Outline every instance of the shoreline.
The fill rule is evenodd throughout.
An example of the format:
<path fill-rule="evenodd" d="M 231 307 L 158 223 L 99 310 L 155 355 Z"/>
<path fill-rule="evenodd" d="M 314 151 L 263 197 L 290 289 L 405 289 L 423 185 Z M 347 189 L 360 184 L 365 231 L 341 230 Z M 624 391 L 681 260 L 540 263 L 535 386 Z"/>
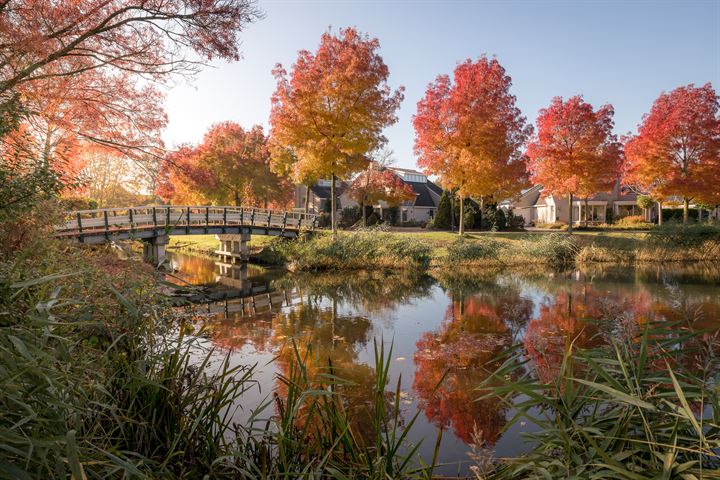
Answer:
<path fill-rule="evenodd" d="M 304 242 L 282 241 L 273 237 L 254 237 L 250 245 L 250 263 L 275 266 L 291 271 L 346 271 L 376 269 L 430 271 L 462 267 L 511 268 L 530 266 L 562 267 L 588 265 L 623 266 L 669 264 L 697 264 L 720 265 L 720 227 L 709 226 L 699 234 L 676 229 L 664 235 L 618 232 L 605 233 L 581 232 L 570 235 L 557 232 L 498 233 L 492 232 L 470 233 L 463 237 L 447 232 L 386 232 L 382 231 L 342 232 L 335 243 L 323 232 Z M 169 251 L 214 258 L 215 240 L 212 235 L 174 237 L 168 247 Z"/>

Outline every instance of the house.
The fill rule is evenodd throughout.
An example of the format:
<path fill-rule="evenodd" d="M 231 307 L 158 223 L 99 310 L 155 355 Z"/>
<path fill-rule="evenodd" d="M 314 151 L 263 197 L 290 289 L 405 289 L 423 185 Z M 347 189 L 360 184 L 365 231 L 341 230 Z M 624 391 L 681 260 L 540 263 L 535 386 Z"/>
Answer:
<path fill-rule="evenodd" d="M 415 194 L 415 198 L 402 204 L 399 208 L 399 215 L 398 222 L 402 223 L 413 222 L 426 222 L 435 216 L 442 191 L 440 187 L 428 179 L 426 175 L 416 170 L 394 167 L 388 168 L 405 183 L 411 186 Z M 331 180 L 320 180 L 314 185 L 310 187 L 309 203 L 309 212 L 314 213 L 319 213 L 330 210 L 326 205 L 330 200 Z M 337 202 L 337 210 L 358 205 L 349 195 L 347 182 L 337 181 L 336 189 L 338 197 Z M 295 191 L 295 209 L 304 210 L 307 187 L 303 185 L 297 185 Z M 382 202 L 373 206 L 380 213 L 390 206 Z"/>
<path fill-rule="evenodd" d="M 645 212 L 637 205 L 637 194 L 624 187 L 618 181 L 611 192 L 594 194 L 586 199 L 581 197 L 574 196 L 572 206 L 572 216 L 574 224 L 584 223 L 586 219 L 590 223 L 604 223 L 608 221 L 610 213 L 613 219 L 634 215 L 645 215 L 645 221 L 654 221 L 657 215 L 657 209 L 654 207 Z M 544 193 L 542 185 L 536 185 L 522 192 L 519 198 L 512 203 L 513 214 L 523 216 L 526 225 L 535 224 L 561 222 L 567 223 L 569 219 L 568 197 Z"/>
<path fill-rule="evenodd" d="M 403 182 L 411 186 L 415 194 L 415 199 L 404 202 L 399 208 L 400 217 L 399 221 L 403 223 L 410 222 L 427 222 L 435 217 L 442 192 L 442 188 L 430 181 L 426 175 L 416 170 L 396 167 L 390 167 L 390 170 L 394 172 Z"/>

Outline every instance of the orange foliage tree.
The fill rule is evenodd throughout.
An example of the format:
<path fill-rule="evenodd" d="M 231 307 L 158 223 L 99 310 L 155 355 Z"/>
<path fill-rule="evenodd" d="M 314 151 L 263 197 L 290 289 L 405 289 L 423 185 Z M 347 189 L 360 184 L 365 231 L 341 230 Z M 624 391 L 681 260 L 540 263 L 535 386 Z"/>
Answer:
<path fill-rule="evenodd" d="M 353 28 L 341 29 L 337 36 L 328 32 L 323 34 L 317 53 L 301 50 L 289 76 L 284 68 L 278 64 L 273 71 L 278 85 L 273 95 L 270 120 L 274 168 L 278 171 L 289 172 L 293 180 L 298 183 L 320 178 L 331 178 L 331 209 L 333 234 L 337 235 L 335 178 L 345 179 L 368 166 L 368 155 L 383 145 L 387 140 L 382 134 L 383 128 L 397 121 L 395 113 L 403 97 L 402 88 L 393 92 L 387 83 L 389 71 L 378 51 L 380 42 L 360 33 Z"/>
<path fill-rule="evenodd" d="M 267 139 L 261 126 L 256 126 L 246 131 L 238 124 L 231 122 L 224 122 L 212 126 L 199 145 L 195 147 L 185 146 L 168 155 L 163 165 L 157 192 L 162 198 L 175 202 L 225 204 L 286 207 L 292 193 L 291 187 L 286 181 L 273 173 L 270 168 L 270 155 L 267 146 Z"/>
<path fill-rule="evenodd" d="M 351 183 L 349 189 L 349 193 L 352 198 L 361 205 L 362 212 L 363 224 L 367 225 L 366 212 L 366 205 L 373 205 L 381 201 L 385 202 L 390 206 L 399 206 L 402 202 L 411 200 L 415 198 L 415 193 L 411 186 L 406 183 L 392 171 L 378 165 L 373 162 L 368 169 L 360 173 Z"/>
<path fill-rule="evenodd" d="M 689 202 L 694 198 L 704 201 L 718 201 L 718 180 L 720 176 L 720 111 L 717 94 L 710 83 L 700 87 L 690 85 L 678 88 L 669 93 L 663 93 L 655 102 L 649 114 L 644 117 L 637 134 L 626 141 L 626 153 L 628 160 L 627 180 L 650 191 L 660 203 L 665 196 L 676 194 L 683 197 L 684 204 L 683 221 L 687 223 Z"/>
<path fill-rule="evenodd" d="M 165 83 L 172 75 L 192 75 L 209 59 L 238 60 L 237 37 L 246 24 L 258 18 L 260 14 L 251 0 L 169 0 L 165 1 L 107 0 L 10 0 L 0 2 L 0 102 L 3 106 L 18 100 L 26 113 L 24 124 L 28 149 L 34 157 L 49 161 L 66 163 L 76 143 L 87 141 L 127 154 L 141 162 L 147 152 L 157 156 L 162 145 L 158 132 L 167 124 L 162 102 L 163 97 L 156 85 Z"/>
<path fill-rule="evenodd" d="M 525 182 L 526 165 L 520 149 L 532 132 L 532 127 L 526 125 L 526 120 L 516 106 L 516 98 L 510 93 L 511 79 L 497 60 L 483 57 L 474 63 L 469 59 L 456 67 L 452 83 L 448 75 L 438 76 L 436 80 L 428 86 L 425 96 L 418 103 L 413 122 L 416 133 L 415 150 L 419 158 L 418 163 L 427 173 L 437 175 L 445 188 L 457 191 L 460 197 L 460 234 L 464 234 L 464 199 L 471 196 L 479 197 L 481 204 L 486 196 L 499 198 L 519 192 Z"/>
<path fill-rule="evenodd" d="M 611 105 L 604 105 L 596 111 L 580 96 L 574 96 L 564 102 L 561 97 L 555 97 L 548 108 L 541 110 L 537 120 L 537 133 L 528 146 L 527 153 L 529 159 L 528 166 L 532 181 L 542 185 L 547 192 L 568 195 L 569 218 L 568 231 L 572 233 L 572 204 L 574 194 L 587 198 L 594 193 L 612 190 L 620 175 L 623 163 L 622 146 L 612 132 L 614 111 Z"/>

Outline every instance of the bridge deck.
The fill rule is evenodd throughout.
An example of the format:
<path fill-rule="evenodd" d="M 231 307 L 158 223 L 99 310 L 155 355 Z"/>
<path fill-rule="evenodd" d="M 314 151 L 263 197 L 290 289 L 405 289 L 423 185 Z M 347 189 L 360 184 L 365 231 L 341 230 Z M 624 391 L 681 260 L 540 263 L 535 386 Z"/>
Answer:
<path fill-rule="evenodd" d="M 77 211 L 68 213 L 67 221 L 55 228 L 55 237 L 74 238 L 86 243 L 101 243 L 114 239 L 139 238 L 149 238 L 165 235 L 186 235 L 216 233 L 244 233 L 272 235 L 294 238 L 302 232 L 314 230 L 317 222 L 317 216 L 312 214 L 261 209 L 225 206 L 157 206 L 153 207 L 134 207 Z"/>

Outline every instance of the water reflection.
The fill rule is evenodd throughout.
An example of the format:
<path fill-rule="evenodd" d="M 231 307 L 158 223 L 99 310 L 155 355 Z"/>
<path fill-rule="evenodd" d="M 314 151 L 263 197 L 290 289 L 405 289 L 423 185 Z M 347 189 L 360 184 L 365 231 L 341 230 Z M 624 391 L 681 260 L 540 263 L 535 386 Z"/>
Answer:
<path fill-rule="evenodd" d="M 383 339 L 394 346 L 389 385 L 401 384 L 404 413 L 412 416 L 418 407 L 424 411 L 414 430 L 413 443 L 427 437 L 422 455 L 432 457 L 434 433 L 439 427 L 455 433 L 442 439 L 441 462 L 467 461 L 465 444 L 477 439 L 475 432 L 500 455 L 516 455 L 523 449 L 517 430 L 500 434 L 511 411 L 492 400 L 479 400 L 483 393 L 476 389 L 498 365 L 496 358 L 516 342 L 522 344 L 540 381 L 551 382 L 560 367 L 565 350 L 571 345 L 593 345 L 631 334 L 644 325 L 656 321 L 677 322 L 691 328 L 720 327 L 720 269 L 695 265 L 676 268 L 592 268 L 559 272 L 542 271 L 496 272 L 459 271 L 436 273 L 434 277 L 361 272 L 337 275 L 317 274 L 287 274 L 250 267 L 236 279 L 238 288 L 254 299 L 261 295 L 282 300 L 252 310 L 248 298 L 226 300 L 242 304 L 239 310 L 226 308 L 205 318 L 216 346 L 232 351 L 238 363 L 263 363 L 264 396 L 271 387 L 281 398 L 285 395 L 283 377 L 287 377 L 294 354 L 306 358 L 310 382 L 329 372 L 350 381 L 343 391 L 344 406 L 354 411 L 355 429 L 363 436 L 370 434 L 375 373 L 373 339 Z M 215 262 L 178 256 L 172 260 L 184 278 L 197 284 L 210 283 L 228 290 L 232 285 Z M 687 362 L 701 362 L 688 353 Z"/>

